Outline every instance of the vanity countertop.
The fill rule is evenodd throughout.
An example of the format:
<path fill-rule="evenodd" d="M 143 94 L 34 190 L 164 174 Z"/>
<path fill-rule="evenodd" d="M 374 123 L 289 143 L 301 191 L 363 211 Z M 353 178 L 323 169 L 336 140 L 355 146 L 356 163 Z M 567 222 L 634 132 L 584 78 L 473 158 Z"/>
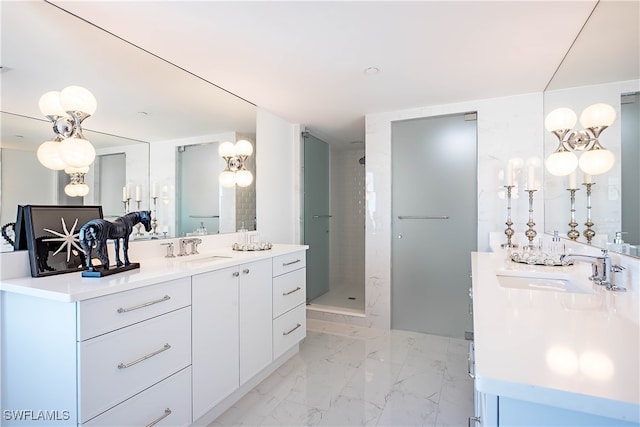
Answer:
<path fill-rule="evenodd" d="M 590 264 L 582 263 L 567 267 L 539 267 L 513 263 L 502 253 L 472 253 L 475 363 L 476 387 L 482 392 L 624 420 L 640 422 L 640 357 L 639 296 L 637 291 L 611 292 L 588 281 L 591 270 Z M 495 272 L 501 269 L 549 271 L 560 272 L 581 281 L 589 293 L 574 293 L 547 290 L 508 288 L 500 284 Z"/>
<path fill-rule="evenodd" d="M 279 244 L 274 244 L 271 250 L 257 251 L 235 251 L 228 247 L 208 250 L 201 254 L 170 258 L 158 257 L 150 258 L 140 261 L 140 268 L 99 278 L 91 278 L 81 277 L 81 273 L 68 273 L 36 278 L 29 277 L 0 280 L 0 290 L 64 302 L 74 302 L 102 296 L 207 272 L 288 254 L 308 249 L 307 245 Z M 220 258 L 211 258 L 216 255 Z"/>

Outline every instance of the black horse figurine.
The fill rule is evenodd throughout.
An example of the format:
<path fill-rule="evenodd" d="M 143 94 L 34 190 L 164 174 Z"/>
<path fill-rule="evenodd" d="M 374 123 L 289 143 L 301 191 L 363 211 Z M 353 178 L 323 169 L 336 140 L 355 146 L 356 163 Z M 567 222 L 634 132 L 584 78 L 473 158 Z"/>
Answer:
<path fill-rule="evenodd" d="M 109 270 L 109 262 L 106 244 L 107 239 L 113 239 L 115 247 L 116 266 L 118 267 L 130 265 L 128 254 L 129 237 L 134 226 L 139 223 L 143 224 L 148 233 L 151 229 L 151 211 L 139 211 L 129 213 L 116 219 L 112 222 L 102 219 L 97 219 L 89 221 L 80 228 L 79 235 L 79 242 L 86 255 L 86 266 L 91 273 L 95 270 L 91 262 L 92 254 L 92 249 L 95 244 L 98 259 L 101 261 L 103 269 Z M 119 257 L 119 238 L 123 241 L 123 247 L 124 265 Z"/>

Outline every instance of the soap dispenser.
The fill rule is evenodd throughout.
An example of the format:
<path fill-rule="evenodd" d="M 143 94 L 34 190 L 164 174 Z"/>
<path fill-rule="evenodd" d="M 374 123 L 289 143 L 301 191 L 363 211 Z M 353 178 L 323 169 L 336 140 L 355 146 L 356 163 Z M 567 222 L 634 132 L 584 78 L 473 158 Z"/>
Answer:
<path fill-rule="evenodd" d="M 624 242 L 622 238 L 623 232 L 615 232 L 615 236 L 613 242 L 607 242 L 607 249 L 612 252 L 627 254 L 631 253 L 630 252 L 630 245 Z"/>
<path fill-rule="evenodd" d="M 554 232 L 549 249 L 549 254 L 554 264 L 559 264 L 560 262 L 561 256 L 565 254 L 565 249 L 564 245 L 561 241 L 558 230 Z"/>

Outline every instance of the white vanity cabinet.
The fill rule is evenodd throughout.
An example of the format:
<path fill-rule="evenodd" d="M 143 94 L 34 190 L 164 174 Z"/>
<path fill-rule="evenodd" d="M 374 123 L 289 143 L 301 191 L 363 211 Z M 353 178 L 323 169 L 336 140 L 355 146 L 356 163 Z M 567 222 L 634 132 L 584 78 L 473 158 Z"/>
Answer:
<path fill-rule="evenodd" d="M 306 259 L 304 250 L 273 258 L 273 359 L 277 359 L 306 336 Z"/>
<path fill-rule="evenodd" d="M 272 267 L 271 258 L 194 276 L 193 277 L 193 352 L 192 356 L 193 370 L 193 420 L 197 419 L 206 413 L 272 362 L 272 332 L 271 285 Z"/>
<path fill-rule="evenodd" d="M 134 418 L 146 425 L 160 419 L 166 425 L 187 425 L 191 423 L 190 402 L 190 387 L 184 387 L 184 383 L 168 379 L 182 371 L 188 371 L 191 364 L 191 289 L 189 278 L 77 302 L 59 302 L 7 292 L 3 293 L 2 344 L 3 410 L 15 411 L 8 415 L 3 411 L 3 425 L 72 425 L 81 424 L 114 426 L 119 418 L 128 426 Z M 132 405 L 130 398 L 138 401 L 151 400 L 164 409 L 160 412 L 150 405 Z M 35 412 L 18 415 L 19 410 Z"/>

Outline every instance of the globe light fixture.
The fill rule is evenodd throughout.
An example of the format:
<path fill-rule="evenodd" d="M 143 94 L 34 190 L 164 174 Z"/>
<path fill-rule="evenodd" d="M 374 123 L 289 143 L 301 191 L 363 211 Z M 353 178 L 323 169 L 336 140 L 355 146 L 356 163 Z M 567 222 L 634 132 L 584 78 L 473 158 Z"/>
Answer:
<path fill-rule="evenodd" d="M 580 123 L 584 130 L 573 130 L 577 120 L 576 114 L 569 108 L 559 108 L 552 111 L 545 119 L 545 128 L 556 136 L 558 140 L 558 148 L 547 158 L 545 163 L 548 171 L 552 174 L 558 176 L 565 176 L 570 174 L 578 167 L 588 175 L 599 175 L 608 172 L 613 166 L 615 162 L 615 156 L 608 150 L 602 146 L 598 139 L 603 131 L 616 120 L 616 110 L 608 104 L 598 103 L 588 107 L 580 114 Z M 579 159 L 576 153 L 582 153 Z"/>
<path fill-rule="evenodd" d="M 48 91 L 39 98 L 39 107 L 42 114 L 52 122 L 55 139 L 42 143 L 37 151 L 37 158 L 42 165 L 53 170 L 65 170 L 70 176 L 71 182 L 65 188 L 65 193 L 71 197 L 83 196 L 88 194 L 89 188 L 84 182 L 84 176 L 88 171 L 96 156 L 95 147 L 82 135 L 82 122 L 95 113 L 97 106 L 96 100 L 92 93 L 86 89 L 79 86 L 69 86 L 60 91 Z"/>
<path fill-rule="evenodd" d="M 248 140 L 238 140 L 235 144 L 229 141 L 221 143 L 218 148 L 218 153 L 226 161 L 226 166 L 219 176 L 219 183 L 224 187 L 229 188 L 235 185 L 242 187 L 248 187 L 253 181 L 253 176 L 251 172 L 246 169 L 246 159 L 253 154 L 253 146 Z"/>

